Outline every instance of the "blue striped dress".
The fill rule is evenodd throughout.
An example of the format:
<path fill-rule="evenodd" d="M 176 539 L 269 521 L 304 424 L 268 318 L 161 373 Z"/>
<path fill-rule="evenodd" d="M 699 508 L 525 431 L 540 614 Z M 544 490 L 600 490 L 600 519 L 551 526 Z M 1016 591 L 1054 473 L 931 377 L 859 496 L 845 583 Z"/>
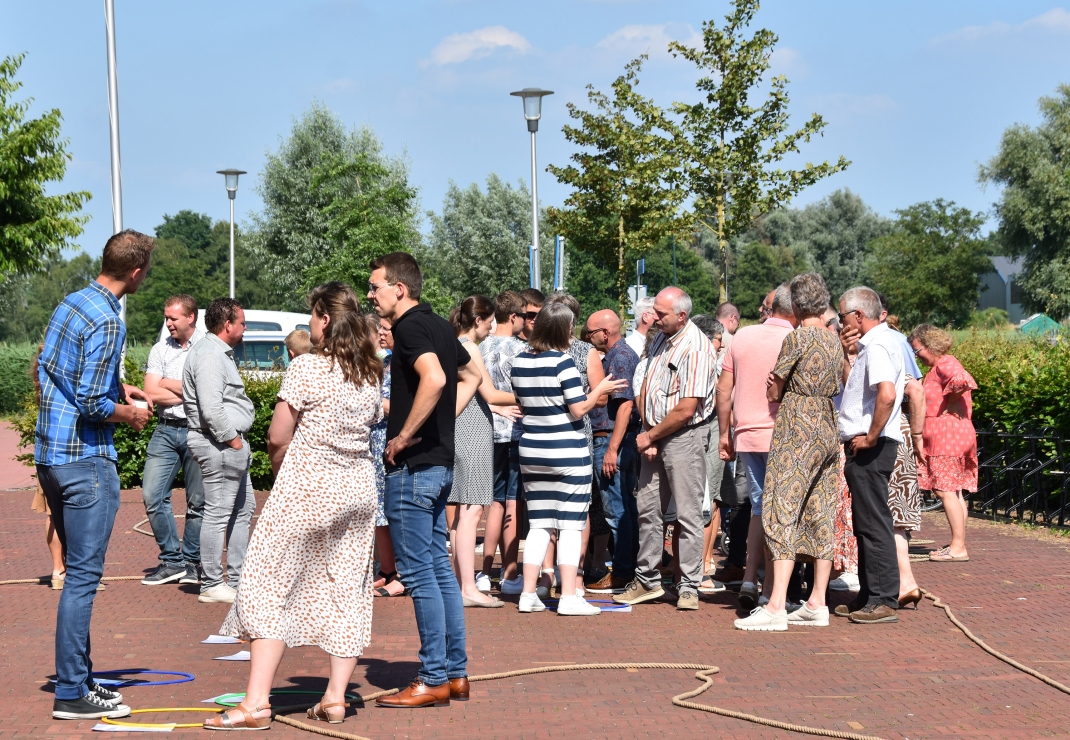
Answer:
<path fill-rule="evenodd" d="M 586 400 L 580 375 L 573 360 L 565 352 L 551 351 L 536 353 L 524 351 L 513 362 L 511 378 L 515 396 L 523 412 L 523 431 L 519 444 L 520 465 L 530 528 L 580 530 L 584 528 L 591 499 L 592 460 L 583 431 L 583 421 L 570 414 L 567 404 Z"/>

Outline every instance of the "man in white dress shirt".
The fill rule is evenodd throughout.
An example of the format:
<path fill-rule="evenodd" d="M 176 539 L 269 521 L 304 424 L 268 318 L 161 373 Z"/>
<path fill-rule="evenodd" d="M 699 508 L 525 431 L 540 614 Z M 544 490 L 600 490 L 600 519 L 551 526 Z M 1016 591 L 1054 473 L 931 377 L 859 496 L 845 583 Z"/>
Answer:
<path fill-rule="evenodd" d="M 657 320 L 657 315 L 654 311 L 655 298 L 651 297 L 645 297 L 635 302 L 633 306 L 636 324 L 635 329 L 625 337 L 626 344 L 633 349 L 638 356 L 642 357 L 645 348 L 648 332 Z"/>

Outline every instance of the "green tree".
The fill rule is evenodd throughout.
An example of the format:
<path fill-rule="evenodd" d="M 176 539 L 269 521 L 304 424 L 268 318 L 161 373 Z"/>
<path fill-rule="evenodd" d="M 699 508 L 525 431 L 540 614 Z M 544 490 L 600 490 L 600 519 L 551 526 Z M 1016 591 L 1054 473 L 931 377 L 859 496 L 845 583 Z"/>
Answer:
<path fill-rule="evenodd" d="M 279 308 L 302 309 L 307 289 L 318 279 L 345 279 L 354 282 L 358 292 L 367 272 L 367 255 L 411 250 L 418 240 L 416 190 L 409 185 L 405 160 L 385 155 L 380 141 L 370 128 L 347 131 L 341 120 L 324 105 L 315 102 L 293 126 L 289 137 L 270 155 L 261 175 L 260 193 L 264 202 L 264 212 L 253 217 L 252 248 L 278 292 Z"/>
<path fill-rule="evenodd" d="M 69 260 L 59 256 L 47 260 L 40 270 L 30 275 L 14 276 L 0 284 L 0 340 L 9 342 L 40 341 L 53 311 L 66 295 L 84 288 L 100 274 L 100 260 L 84 254 L 76 254 Z"/>
<path fill-rule="evenodd" d="M 67 150 L 68 140 L 60 138 L 61 111 L 53 109 L 35 119 L 25 119 L 33 99 L 16 102 L 11 98 L 23 85 L 14 79 L 25 55 L 4 57 L 0 64 L 0 282 L 11 273 L 26 274 L 39 270 L 48 260 L 56 260 L 69 240 L 81 234 L 88 217 L 77 215 L 91 194 L 83 191 L 46 196 L 46 184 L 62 181 L 70 156 Z"/>
<path fill-rule="evenodd" d="M 807 270 L 807 264 L 804 258 L 786 245 L 751 241 L 739 246 L 737 250 L 738 255 L 730 265 L 732 302 L 739 308 L 742 318 L 755 319 L 759 317 L 758 309 L 765 296 L 778 285 Z"/>
<path fill-rule="evenodd" d="M 547 168 L 559 181 L 573 188 L 561 209 L 550 208 L 546 211 L 551 225 L 581 250 L 590 252 L 606 265 L 615 265 L 618 311 L 624 317 L 630 276 L 626 254 L 635 259 L 684 229 L 678 213 L 685 194 L 678 185 L 679 167 L 672 144 L 671 125 L 664 112 L 636 91 L 645 55 L 629 63 L 612 85 L 612 97 L 587 86 L 587 95 L 596 112 L 588 112 L 569 102 L 568 115 L 579 123 L 562 127 L 567 140 L 582 148 L 571 156 L 572 164 L 562 167 L 551 165 Z"/>
<path fill-rule="evenodd" d="M 1030 308 L 1063 317 L 1070 313 L 1070 159 L 1067 155 L 1070 144 L 1070 83 L 1058 86 L 1055 96 L 1040 98 L 1039 106 L 1043 121 L 1037 128 L 1019 124 L 1008 128 L 1003 134 L 997 154 L 979 172 L 979 181 L 998 185 L 1003 189 L 994 208 L 999 221 L 996 237 L 998 252 L 1008 256 L 1025 258 L 1023 270 L 1016 279 Z"/>
<path fill-rule="evenodd" d="M 862 271 L 868 285 L 886 295 L 892 312 L 900 316 L 905 327 L 925 322 L 941 325 L 962 326 L 966 324 L 977 301 L 981 275 L 994 269 L 987 253 L 987 241 L 979 235 L 986 218 L 983 213 L 973 213 L 950 202 L 939 199 L 921 203 L 899 210 L 894 232 L 873 241 Z"/>
<path fill-rule="evenodd" d="M 720 248 L 719 265 L 727 266 L 727 244 L 733 237 L 747 230 L 755 217 L 786 205 L 796 194 L 808 186 L 847 167 L 849 163 L 842 155 L 836 163 L 807 164 L 796 170 L 777 166 L 787 156 L 800 153 L 800 145 L 820 134 L 826 123 L 816 112 L 799 130 L 788 131 L 788 81 L 783 75 L 764 81 L 772 51 L 779 38 L 771 31 L 762 28 L 748 38 L 743 35 L 759 7 L 757 0 L 735 0 L 733 11 L 727 15 L 722 29 L 713 21 L 703 23 L 703 43 L 694 49 L 679 42 L 670 42 L 669 51 L 694 63 L 702 74 L 695 85 L 703 99 L 695 103 L 677 102 L 674 107 L 680 118 L 676 142 L 694 204 L 693 217 L 696 226 L 716 234 Z M 750 105 L 750 97 L 767 87 L 766 100 L 758 107 Z M 727 300 L 724 272 L 719 285 L 720 300 Z"/>
<path fill-rule="evenodd" d="M 431 229 L 424 245 L 417 254 L 426 273 L 435 276 L 456 301 L 470 294 L 481 294 L 491 297 L 504 290 L 519 290 L 529 285 L 529 248 L 532 233 L 530 192 L 522 182 L 515 188 L 504 182 L 495 174 L 487 176 L 485 192 L 475 183 L 463 189 L 451 182 L 444 198 L 441 214 L 428 213 Z M 550 234 L 540 233 L 540 259 L 543 275 L 551 276 L 553 268 L 553 240 Z"/>

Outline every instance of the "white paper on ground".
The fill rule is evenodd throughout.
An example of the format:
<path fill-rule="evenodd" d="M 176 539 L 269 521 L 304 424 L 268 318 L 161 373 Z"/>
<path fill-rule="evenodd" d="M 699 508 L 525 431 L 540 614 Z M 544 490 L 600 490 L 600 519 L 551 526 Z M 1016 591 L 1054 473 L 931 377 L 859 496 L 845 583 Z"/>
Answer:
<path fill-rule="evenodd" d="M 243 642 L 235 637 L 217 635 L 213 634 L 206 639 L 201 641 L 202 644 L 235 644 Z"/>
<path fill-rule="evenodd" d="M 242 650 L 232 655 L 216 657 L 215 660 L 238 661 L 250 661 L 251 655 L 249 651 Z"/>
<path fill-rule="evenodd" d="M 157 726 L 146 726 L 140 727 L 116 725 L 103 723 L 98 723 L 92 727 L 92 731 L 111 732 L 171 732 L 174 728 L 174 724 L 170 724 Z"/>
<path fill-rule="evenodd" d="M 628 613 L 632 612 L 632 606 L 627 604 L 619 604 L 610 600 L 602 600 L 586 599 L 587 603 L 598 606 L 603 613 Z M 557 608 L 558 600 L 554 599 L 550 599 L 543 601 L 548 610 L 556 612 Z"/>

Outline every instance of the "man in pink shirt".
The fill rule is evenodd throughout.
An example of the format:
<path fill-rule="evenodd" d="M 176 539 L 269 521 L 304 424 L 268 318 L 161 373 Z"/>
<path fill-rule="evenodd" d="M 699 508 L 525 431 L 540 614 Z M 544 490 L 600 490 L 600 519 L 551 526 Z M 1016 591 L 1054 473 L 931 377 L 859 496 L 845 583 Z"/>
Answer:
<path fill-rule="evenodd" d="M 749 610 L 758 606 L 757 571 L 765 552 L 765 540 L 762 519 L 762 500 L 766 467 L 778 405 L 766 400 L 766 379 L 776 364 L 784 339 L 796 325 L 788 284 L 784 283 L 775 289 L 765 303 L 771 303 L 771 316 L 759 325 L 745 327 L 737 331 L 723 360 L 722 371 L 717 387 L 717 410 L 720 427 L 720 457 L 725 460 L 732 460 L 738 456 L 745 468 L 751 505 L 751 515 L 748 533 L 746 570 L 740 592 L 740 605 Z M 772 567 L 767 563 L 763 593 L 768 594 L 771 587 Z"/>

